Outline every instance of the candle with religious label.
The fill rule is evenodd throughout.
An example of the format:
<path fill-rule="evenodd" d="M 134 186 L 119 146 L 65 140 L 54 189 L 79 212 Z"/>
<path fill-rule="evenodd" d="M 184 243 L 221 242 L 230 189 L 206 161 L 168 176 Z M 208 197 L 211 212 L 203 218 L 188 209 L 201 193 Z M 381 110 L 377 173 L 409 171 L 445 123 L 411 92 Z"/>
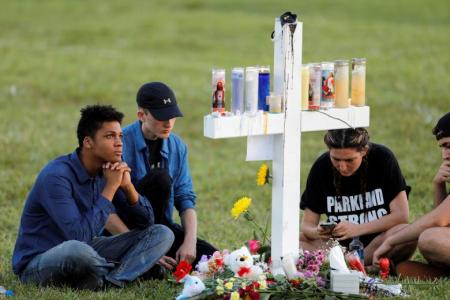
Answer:
<path fill-rule="evenodd" d="M 351 101 L 352 105 L 357 106 L 365 106 L 365 88 L 366 66 L 366 58 L 352 58 L 352 78 L 351 97 Z"/>
<path fill-rule="evenodd" d="M 212 111 L 221 113 L 225 112 L 225 70 L 223 69 L 213 69 L 212 72 L 212 83 L 211 81 L 212 89 Z"/>
<path fill-rule="evenodd" d="M 256 115 L 258 108 L 258 85 L 259 67 L 247 67 L 245 75 L 245 110 L 247 114 L 252 115 Z"/>
<path fill-rule="evenodd" d="M 347 60 L 336 60 L 335 63 L 335 106 L 339 108 L 345 108 L 349 106 L 349 65 Z"/>
<path fill-rule="evenodd" d="M 244 68 L 238 67 L 232 69 L 231 77 L 232 79 L 232 113 L 236 115 L 241 115 L 244 111 Z"/>
<path fill-rule="evenodd" d="M 335 103 L 335 94 L 334 71 L 334 62 L 324 62 L 321 64 L 322 72 L 322 86 L 321 101 L 320 106 L 322 109 L 326 109 L 334 107 Z"/>
<path fill-rule="evenodd" d="M 262 66 L 259 68 L 258 83 L 258 110 L 268 111 L 269 110 L 269 106 L 267 102 L 266 101 L 266 97 L 271 94 L 270 93 L 270 67 L 268 66 Z"/>
<path fill-rule="evenodd" d="M 320 108 L 321 92 L 321 64 L 319 63 L 311 63 L 309 67 L 310 75 L 309 73 L 309 78 L 308 101 L 308 109 L 311 110 L 317 110 Z"/>
<path fill-rule="evenodd" d="M 301 106 L 301 110 L 307 110 L 308 108 L 309 85 L 310 74 L 309 69 L 309 64 L 303 64 L 301 70 L 301 103 L 300 101 Z"/>

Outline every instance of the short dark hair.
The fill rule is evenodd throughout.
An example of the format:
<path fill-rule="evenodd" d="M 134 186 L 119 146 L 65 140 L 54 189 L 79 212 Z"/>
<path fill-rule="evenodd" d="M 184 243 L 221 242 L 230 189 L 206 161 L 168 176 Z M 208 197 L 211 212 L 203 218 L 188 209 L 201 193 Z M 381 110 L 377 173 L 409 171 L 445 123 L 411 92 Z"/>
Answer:
<path fill-rule="evenodd" d="M 109 122 L 116 121 L 121 124 L 124 114 L 118 111 L 110 105 L 89 105 L 84 107 L 80 110 L 81 114 L 77 129 L 77 136 L 80 149 L 82 147 L 84 138 L 87 136 L 94 138 L 96 133 L 102 126 L 104 122 Z"/>

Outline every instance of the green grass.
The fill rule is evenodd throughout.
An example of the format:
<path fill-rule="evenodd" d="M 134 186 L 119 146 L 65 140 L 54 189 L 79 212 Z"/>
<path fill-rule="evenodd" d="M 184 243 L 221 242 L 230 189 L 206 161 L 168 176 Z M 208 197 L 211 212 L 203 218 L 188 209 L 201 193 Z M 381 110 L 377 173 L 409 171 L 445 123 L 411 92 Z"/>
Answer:
<path fill-rule="evenodd" d="M 447 0 L 415 1 L 323 1 L 218 0 L 152 1 L 36 1 L 28 0 L 14 1 L 0 0 L 0 143 L 1 147 L 0 172 L 0 284 L 15 291 L 17 299 L 171 299 L 180 289 L 166 282 L 146 282 L 131 284 L 125 289 L 94 293 L 52 288 L 44 289 L 20 284 L 11 271 L 11 257 L 24 200 L 39 170 L 50 160 L 58 155 L 72 151 L 76 145 L 75 129 L 81 106 L 94 103 L 110 103 L 126 113 L 125 125 L 135 119 L 135 92 L 143 82 L 157 80 L 167 82 L 175 90 L 185 117 L 177 120 L 176 132 L 183 137 L 190 149 L 190 164 L 198 200 L 199 234 L 219 247 L 233 249 L 251 236 L 250 226 L 230 220 L 228 212 L 234 200 L 246 194 L 254 198 L 254 210 L 262 219 L 270 208 L 270 187 L 256 188 L 254 176 L 259 164 L 245 162 L 246 139 L 212 140 L 202 137 L 203 115 L 209 112 L 210 71 L 213 66 L 225 67 L 273 64 L 273 47 L 270 37 L 275 17 L 288 10 L 298 13 L 304 25 L 303 62 L 356 57 L 367 57 L 367 96 L 371 109 L 371 140 L 388 145 L 396 154 L 407 181 L 413 188 L 410 200 L 411 221 L 432 207 L 431 180 L 440 162 L 440 155 L 430 131 L 439 116 L 448 111 L 450 100 L 450 55 L 450 5 Z M 432 284 L 424 282 L 404 285 L 414 299 L 442 299 L 449 296 L 449 280 L 442 280 Z M 302 187 L 313 160 L 324 150 L 321 132 L 302 135 Z"/>

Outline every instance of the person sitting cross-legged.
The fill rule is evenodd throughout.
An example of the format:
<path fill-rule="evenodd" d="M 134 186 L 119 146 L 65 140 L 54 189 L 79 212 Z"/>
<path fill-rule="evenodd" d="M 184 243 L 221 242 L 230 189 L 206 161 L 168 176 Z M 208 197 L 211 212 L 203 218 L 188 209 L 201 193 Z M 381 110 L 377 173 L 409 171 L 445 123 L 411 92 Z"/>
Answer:
<path fill-rule="evenodd" d="M 421 217 L 411 224 L 396 231 L 389 235 L 374 253 L 373 260 L 376 266 L 379 258 L 385 256 L 390 257 L 394 257 L 393 249 L 397 248 L 401 248 L 405 245 L 412 242 L 418 242 L 418 247 L 421 253 L 428 262 L 428 264 L 424 264 L 419 262 L 407 261 L 397 264 L 396 269 L 397 276 L 421 279 L 433 279 L 445 276 L 450 276 L 450 192 L 447 191 L 446 184 L 450 182 L 450 111 L 439 120 L 433 130 L 435 136 L 442 153 L 442 162 L 433 180 L 434 200 L 434 209 L 430 212 Z"/>
<path fill-rule="evenodd" d="M 19 231 L 12 259 L 13 269 L 23 283 L 34 283 L 42 286 L 53 285 L 64 285 L 79 289 L 100 289 L 107 283 L 122 287 L 150 270 L 170 248 L 174 239 L 172 231 L 163 225 L 155 225 L 152 207 L 146 198 L 138 194 L 131 180 L 130 174 L 131 170 L 122 160 L 122 137 L 121 122 L 124 115 L 110 106 L 95 105 L 82 108 L 77 130 L 79 147 L 72 153 L 57 158 L 48 163 L 40 172 L 27 198 L 21 219 Z M 120 217 L 133 221 L 132 230 L 127 227 Z M 103 236 L 104 229 L 108 230 L 113 236 Z"/>

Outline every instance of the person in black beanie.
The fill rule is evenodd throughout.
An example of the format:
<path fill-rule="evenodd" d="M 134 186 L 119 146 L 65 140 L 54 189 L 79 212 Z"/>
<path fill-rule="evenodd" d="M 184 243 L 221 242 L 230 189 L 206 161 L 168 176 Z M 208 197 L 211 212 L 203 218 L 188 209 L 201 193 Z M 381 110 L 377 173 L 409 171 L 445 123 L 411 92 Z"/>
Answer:
<path fill-rule="evenodd" d="M 387 237 L 384 242 L 374 253 L 373 261 L 377 264 L 379 257 L 388 256 L 392 249 L 396 248 L 413 241 L 417 241 L 419 250 L 428 262 L 428 264 L 410 261 L 402 262 L 396 266 L 397 275 L 420 279 L 432 279 L 450 275 L 450 193 L 447 189 L 447 183 L 450 183 L 450 112 L 447 112 L 437 123 L 432 132 L 436 137 L 438 145 L 441 149 L 442 158 L 442 162 L 433 180 L 434 200 L 435 207 L 432 211 L 426 214 L 411 224 L 396 232 L 391 236 Z"/>
<path fill-rule="evenodd" d="M 175 94 L 170 87 L 161 82 L 150 82 L 141 86 L 137 93 L 136 99 L 138 107 L 137 115 L 138 120 L 124 128 L 123 151 L 123 158 L 132 170 L 131 175 L 132 182 L 136 184 L 137 190 L 151 202 L 155 215 L 155 222 L 169 227 L 175 235 L 175 240 L 172 247 L 164 258 L 159 263 L 167 269 L 171 269 L 181 260 L 185 260 L 195 266 L 203 255 L 212 255 L 217 249 L 207 242 L 197 238 L 197 217 L 195 209 L 196 201 L 196 195 L 193 190 L 192 181 L 188 161 L 188 149 L 182 139 L 172 132 L 176 119 L 183 116 L 178 106 Z M 175 207 L 179 213 L 182 225 L 176 224 L 171 218 Z"/>

